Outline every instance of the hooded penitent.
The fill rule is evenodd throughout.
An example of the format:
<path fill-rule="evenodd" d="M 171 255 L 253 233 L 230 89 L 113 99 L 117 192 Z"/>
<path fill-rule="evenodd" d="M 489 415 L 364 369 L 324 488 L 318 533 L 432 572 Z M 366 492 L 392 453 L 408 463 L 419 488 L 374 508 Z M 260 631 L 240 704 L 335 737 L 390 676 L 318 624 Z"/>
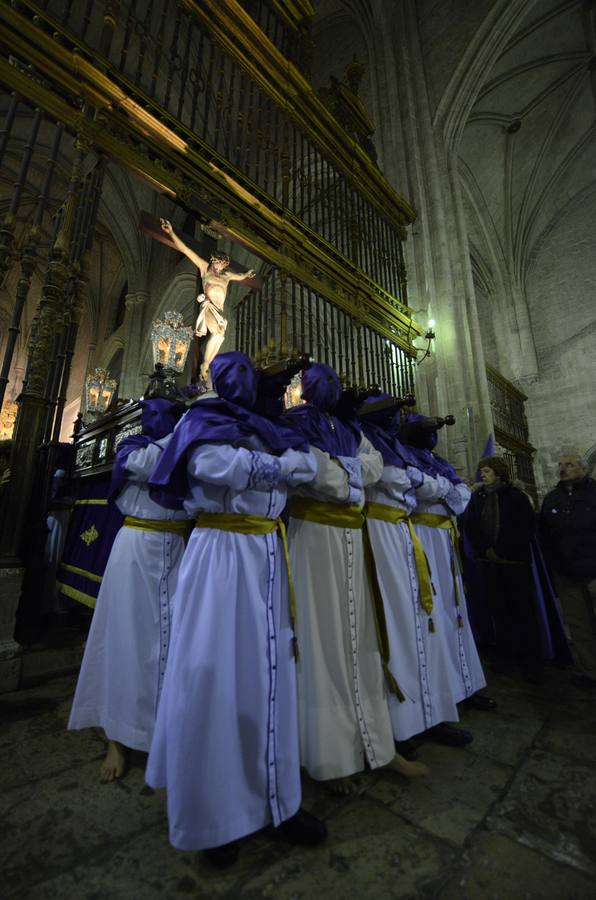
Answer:
<path fill-rule="evenodd" d="M 399 437 L 403 444 L 407 445 L 410 449 L 417 461 L 414 465 L 431 476 L 442 475 L 455 485 L 463 482 L 452 465 L 447 461 L 433 452 L 438 440 L 437 429 L 424 429 L 415 427 L 416 423 L 428 421 L 426 416 L 410 413 L 407 418 L 406 425 L 399 430 Z"/>
<path fill-rule="evenodd" d="M 390 394 L 380 394 L 379 396 L 371 397 L 365 401 L 362 414 L 359 418 L 362 431 L 374 447 L 382 454 L 384 465 L 405 468 L 409 466 L 420 467 L 414 451 L 400 442 L 397 436 L 400 424 L 400 411 L 393 406 L 371 412 L 366 412 L 366 407 L 372 407 L 384 400 L 389 401 L 393 399 Z"/>
<path fill-rule="evenodd" d="M 328 365 L 321 363 L 314 363 L 302 376 L 302 398 L 307 402 L 290 410 L 287 415 L 287 421 L 308 443 L 328 453 L 333 457 L 343 456 L 348 457 L 356 457 L 361 436 L 357 422 L 341 422 L 333 413 L 341 395 L 341 384 L 337 373 Z"/>
<path fill-rule="evenodd" d="M 281 421 L 272 421 L 256 413 L 253 408 L 257 397 L 258 375 L 248 356 L 239 352 L 218 354 L 211 364 L 210 371 L 214 390 L 218 397 L 209 396 L 196 402 L 188 411 L 175 430 L 171 439 L 149 481 L 152 497 L 169 508 L 181 508 L 182 501 L 188 492 L 188 484 L 186 474 L 186 459 L 189 449 L 201 443 L 240 443 L 254 436 L 259 438 L 267 452 L 279 455 L 289 448 L 302 449 L 306 441 Z"/>
<path fill-rule="evenodd" d="M 155 443 L 172 432 L 182 413 L 182 407 L 168 400 L 159 398 L 140 401 L 141 413 L 142 434 L 130 436 L 120 442 L 116 458 L 113 466 L 109 497 L 114 500 L 126 482 L 126 461 L 130 453 L 138 449 L 144 448 L 151 443 Z"/>

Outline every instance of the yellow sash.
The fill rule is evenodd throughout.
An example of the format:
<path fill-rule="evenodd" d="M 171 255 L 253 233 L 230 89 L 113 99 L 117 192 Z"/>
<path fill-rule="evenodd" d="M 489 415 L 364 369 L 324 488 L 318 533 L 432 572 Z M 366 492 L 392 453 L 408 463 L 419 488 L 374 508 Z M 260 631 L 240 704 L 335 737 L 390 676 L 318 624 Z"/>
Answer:
<path fill-rule="evenodd" d="M 389 668 L 390 650 L 383 602 L 371 545 L 363 510 L 357 506 L 323 502 L 304 497 L 293 497 L 289 508 L 290 516 L 296 518 L 332 527 L 363 530 L 363 550 L 373 596 L 373 609 L 378 642 L 385 675 L 390 690 L 403 702 L 405 698 Z"/>
<path fill-rule="evenodd" d="M 429 631 L 434 632 L 434 624 L 431 616 L 433 608 L 433 589 L 429 563 L 421 542 L 414 528 L 406 510 L 382 503 L 368 502 L 365 507 L 366 518 L 385 521 L 394 524 L 403 523 L 407 524 L 413 547 L 415 563 L 418 577 L 420 602 L 422 607 L 429 617 Z"/>
<path fill-rule="evenodd" d="M 452 551 L 451 560 L 451 567 L 455 593 L 455 602 L 459 610 L 460 604 L 460 591 L 458 575 L 463 572 L 463 567 L 459 549 L 457 529 L 455 523 L 451 517 L 447 515 L 429 513 L 415 512 L 411 516 L 411 521 L 415 524 L 448 530 L 449 534 Z M 460 628 L 463 627 L 463 621 L 461 616 L 458 612 L 458 624 Z"/>
<path fill-rule="evenodd" d="M 363 511 L 360 507 L 353 505 L 348 506 L 340 503 L 322 502 L 304 497 L 295 497 L 291 500 L 289 512 L 292 517 L 333 527 L 360 529 L 364 526 L 365 520 Z"/>
<path fill-rule="evenodd" d="M 244 534 L 270 534 L 279 530 L 287 569 L 289 596 L 290 618 L 293 630 L 295 622 L 295 593 L 293 580 L 291 572 L 288 546 L 285 526 L 281 518 L 275 520 L 260 516 L 247 514 L 221 513 L 200 513 L 196 521 L 196 528 L 206 528 Z M 294 658 L 298 661 L 298 645 L 295 635 L 293 641 Z"/>
<path fill-rule="evenodd" d="M 180 519 L 176 520 L 156 520 L 126 516 L 123 523 L 124 527 L 153 532 L 166 532 L 178 535 L 184 537 L 188 534 L 189 521 Z"/>

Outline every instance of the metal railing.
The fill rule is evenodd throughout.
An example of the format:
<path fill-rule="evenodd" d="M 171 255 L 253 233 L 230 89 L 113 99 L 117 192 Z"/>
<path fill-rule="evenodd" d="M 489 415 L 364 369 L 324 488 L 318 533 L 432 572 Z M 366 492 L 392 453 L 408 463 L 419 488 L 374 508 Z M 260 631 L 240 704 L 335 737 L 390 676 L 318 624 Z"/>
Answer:
<path fill-rule="evenodd" d="M 309 353 L 313 359 L 330 364 L 346 382 L 356 385 L 378 385 L 385 391 L 398 396 L 406 396 L 414 391 L 415 364 L 413 359 L 395 342 L 383 336 L 367 325 L 359 324 L 348 314 L 316 292 L 293 280 L 281 278 L 276 270 L 272 270 L 266 278 L 260 292 L 248 292 L 236 307 L 236 347 L 261 363 L 266 363 L 271 356 L 297 356 L 301 353 Z"/>
<path fill-rule="evenodd" d="M 397 304 L 407 306 L 406 274 L 402 243 L 393 222 L 355 188 L 355 183 L 296 123 L 291 115 L 222 49 L 184 0 L 133 0 L 115 5 L 111 0 L 87 0 L 83 3 L 59 0 L 44 0 L 38 5 L 24 1 L 21 9 L 35 12 L 48 30 L 59 26 L 96 56 L 102 53 L 106 26 L 113 31 L 106 58 L 107 69 L 127 82 L 127 90 L 153 102 L 209 146 L 221 162 L 245 182 L 250 181 L 261 191 L 264 202 L 288 212 L 378 284 Z M 268 28 L 272 38 L 284 48 L 290 39 L 266 3 L 256 3 L 257 23 Z"/>

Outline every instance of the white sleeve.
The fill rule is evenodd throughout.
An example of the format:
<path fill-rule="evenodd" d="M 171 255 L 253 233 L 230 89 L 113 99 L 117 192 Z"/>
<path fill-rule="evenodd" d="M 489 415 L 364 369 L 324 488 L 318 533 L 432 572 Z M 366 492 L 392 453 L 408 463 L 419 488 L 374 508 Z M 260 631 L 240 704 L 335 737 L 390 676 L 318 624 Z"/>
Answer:
<path fill-rule="evenodd" d="M 402 500 L 403 496 L 412 486 L 410 479 L 406 470 L 401 467 L 391 465 L 384 467 L 381 479 L 378 485 L 387 496 L 399 501 Z"/>
<path fill-rule="evenodd" d="M 366 436 L 363 433 L 358 452 L 358 457 L 362 465 L 362 482 L 364 487 L 374 484 L 381 478 L 383 471 L 383 459 L 381 453 L 374 448 Z"/>
<path fill-rule="evenodd" d="M 283 479 L 281 462 L 279 458 L 267 453 L 223 444 L 204 444 L 197 447 L 191 452 L 188 464 L 188 473 L 197 480 L 222 486 L 227 486 L 238 492 L 248 489 L 270 491 Z"/>
<path fill-rule="evenodd" d="M 280 457 L 282 476 L 284 480 L 291 488 L 311 481 L 315 478 L 317 470 L 317 461 L 313 451 L 305 452 L 288 449 Z"/>
<path fill-rule="evenodd" d="M 417 500 L 427 502 L 438 502 L 444 500 L 451 490 L 453 486 L 450 481 L 443 476 L 439 475 L 433 476 L 424 473 L 424 481 L 416 490 L 416 494 Z"/>
<path fill-rule="evenodd" d="M 171 438 L 171 434 L 157 442 L 149 444 L 145 447 L 131 452 L 128 456 L 125 463 L 125 468 L 128 479 L 131 483 L 142 483 L 146 482 L 152 473 L 159 460 L 162 451 Z"/>
<path fill-rule="evenodd" d="M 459 515 L 463 513 L 467 507 L 471 496 L 470 488 L 465 483 L 460 483 L 456 485 L 452 485 L 452 489 L 446 497 L 445 501 L 454 515 Z"/>
<path fill-rule="evenodd" d="M 333 460 L 328 453 L 315 447 L 311 447 L 311 452 L 316 460 L 317 470 L 311 485 L 316 492 L 337 501 L 344 502 L 348 501 L 350 490 L 349 477 L 347 472 L 339 462 Z"/>

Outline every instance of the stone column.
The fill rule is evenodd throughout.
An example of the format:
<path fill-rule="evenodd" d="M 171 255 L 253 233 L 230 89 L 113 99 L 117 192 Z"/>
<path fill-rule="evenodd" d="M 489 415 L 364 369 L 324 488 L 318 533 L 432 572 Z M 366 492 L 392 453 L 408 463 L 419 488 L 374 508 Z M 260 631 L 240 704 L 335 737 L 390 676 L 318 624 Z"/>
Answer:
<path fill-rule="evenodd" d="M 144 353 L 143 340 L 143 322 L 145 310 L 148 306 L 149 292 L 145 290 L 137 290 L 126 295 L 125 303 L 126 309 L 125 325 L 126 337 L 120 390 L 119 395 L 128 399 L 136 399 L 142 394 L 147 378 L 139 370 Z"/>
<path fill-rule="evenodd" d="M 2 667 L 9 676 L 4 685 L 4 691 L 19 677 L 20 667 L 18 646 L 5 643 L 11 639 L 25 571 L 28 544 L 25 534 L 36 471 L 37 454 L 45 415 L 45 389 L 51 366 L 51 348 L 64 301 L 64 291 L 68 274 L 68 258 L 75 212 L 81 188 L 83 164 L 87 146 L 77 141 L 63 221 L 51 251 L 40 300 L 31 333 L 25 379 L 20 399 L 13 440 L 10 481 L 3 499 L 3 517 L 0 547 L 0 641 L 4 640 Z"/>
<path fill-rule="evenodd" d="M 17 286 L 15 302 L 11 323 L 8 330 L 8 337 L 0 378 L 0 410 L 2 406 L 8 381 L 14 353 L 20 329 L 22 313 L 28 296 L 33 272 L 37 261 L 36 250 L 39 239 L 39 228 L 33 227 L 29 232 L 21 253 L 21 271 Z"/>
<path fill-rule="evenodd" d="M 455 157 L 448 154 L 442 136 L 435 131 L 431 116 L 418 31 L 415 2 L 405 0 L 390 14 L 385 9 L 377 23 L 379 44 L 387 61 L 387 89 L 397 102 L 390 104 L 390 115 L 395 120 L 390 131 L 395 151 L 385 145 L 386 162 L 382 164 L 388 176 L 415 204 L 419 217 L 413 229 L 417 233 L 406 245 L 410 276 L 410 305 L 415 310 L 423 307 L 436 321 L 435 353 L 418 368 L 418 395 L 429 403 L 428 411 L 439 414 L 454 413 L 457 425 L 441 433 L 441 451 L 464 473 L 469 472 L 492 426 L 492 421 L 476 307 Z M 424 310 L 418 317 L 424 325 Z"/>
<path fill-rule="evenodd" d="M 87 362 L 85 370 L 85 377 L 95 369 L 95 356 L 97 345 L 95 342 L 90 342 L 88 345 Z M 86 413 L 85 380 L 83 386 L 83 392 L 81 406 L 81 412 Z"/>

